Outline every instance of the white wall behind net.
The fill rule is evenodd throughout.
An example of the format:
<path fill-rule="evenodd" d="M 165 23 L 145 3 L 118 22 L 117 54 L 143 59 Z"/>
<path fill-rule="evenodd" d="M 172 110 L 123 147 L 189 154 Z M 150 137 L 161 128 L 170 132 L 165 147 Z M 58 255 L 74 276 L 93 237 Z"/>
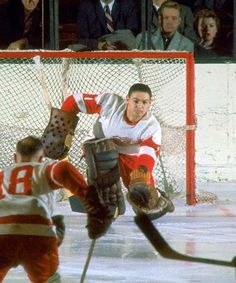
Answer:
<path fill-rule="evenodd" d="M 198 182 L 236 182 L 236 95 L 236 63 L 225 63 L 223 64 L 195 64 L 196 83 L 195 81 L 196 91 L 195 95 L 196 101 L 196 116 L 197 120 L 196 143 L 196 174 Z"/>

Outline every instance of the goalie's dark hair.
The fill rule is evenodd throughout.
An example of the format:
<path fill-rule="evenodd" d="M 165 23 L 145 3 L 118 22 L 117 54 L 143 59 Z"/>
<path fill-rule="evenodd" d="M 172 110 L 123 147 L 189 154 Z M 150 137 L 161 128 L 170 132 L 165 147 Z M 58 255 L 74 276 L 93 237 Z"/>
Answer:
<path fill-rule="evenodd" d="M 133 92 L 138 91 L 143 92 L 147 92 L 149 95 L 151 99 L 152 97 L 152 93 L 150 87 L 148 85 L 140 83 L 135 83 L 137 84 L 133 84 L 130 88 L 128 93 L 128 97 L 130 97 Z"/>
<path fill-rule="evenodd" d="M 32 156 L 38 152 L 38 151 L 43 149 L 43 145 L 42 140 L 34 136 L 28 136 L 18 141 L 16 147 L 16 152 L 24 156 Z"/>

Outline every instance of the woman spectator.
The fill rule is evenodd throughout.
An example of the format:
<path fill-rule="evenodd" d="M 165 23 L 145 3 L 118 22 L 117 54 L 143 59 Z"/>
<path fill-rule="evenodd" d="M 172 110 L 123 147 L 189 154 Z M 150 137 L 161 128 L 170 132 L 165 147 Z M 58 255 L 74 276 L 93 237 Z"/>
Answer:
<path fill-rule="evenodd" d="M 218 40 L 218 36 L 219 32 L 220 24 L 219 18 L 213 10 L 205 9 L 201 10 L 196 14 L 194 26 L 198 39 L 197 43 L 195 46 L 195 57 L 208 58 L 217 57 L 222 54 L 222 53 Z"/>

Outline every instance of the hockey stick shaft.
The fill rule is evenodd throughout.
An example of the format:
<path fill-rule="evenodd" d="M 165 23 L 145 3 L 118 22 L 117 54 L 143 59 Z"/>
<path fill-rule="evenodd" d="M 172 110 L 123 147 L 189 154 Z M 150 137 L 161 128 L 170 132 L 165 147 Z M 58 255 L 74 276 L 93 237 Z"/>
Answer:
<path fill-rule="evenodd" d="M 233 258 L 232 261 L 227 261 L 211 259 L 195 257 L 190 256 L 183 254 L 180 253 L 171 248 L 165 240 L 160 233 L 155 227 L 151 221 L 147 216 L 143 215 L 141 216 L 136 216 L 135 218 L 135 222 L 144 234 L 154 247 L 163 257 L 176 260 L 195 262 L 217 265 L 232 267 L 236 267 L 236 257 Z"/>
<path fill-rule="evenodd" d="M 80 283 L 83 283 L 85 279 L 86 274 L 88 269 L 89 263 L 91 259 L 94 249 L 96 241 L 96 239 L 93 239 L 90 246 L 88 254 L 86 260 L 84 267 L 83 272 L 81 276 Z"/>
<path fill-rule="evenodd" d="M 33 58 L 34 61 L 39 74 L 39 80 L 42 88 L 42 92 L 45 102 L 50 110 L 52 106 L 50 100 L 48 90 L 47 88 L 45 76 L 42 64 L 41 63 L 40 56 L 38 55 L 34 57 Z"/>

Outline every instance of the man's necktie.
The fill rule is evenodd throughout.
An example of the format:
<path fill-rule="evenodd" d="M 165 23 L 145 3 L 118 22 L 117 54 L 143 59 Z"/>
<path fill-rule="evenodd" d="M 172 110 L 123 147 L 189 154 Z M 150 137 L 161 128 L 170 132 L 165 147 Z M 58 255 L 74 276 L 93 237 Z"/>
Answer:
<path fill-rule="evenodd" d="M 104 10 L 107 22 L 107 28 L 111 33 L 114 32 L 113 23 L 110 10 L 108 5 L 105 5 Z"/>

